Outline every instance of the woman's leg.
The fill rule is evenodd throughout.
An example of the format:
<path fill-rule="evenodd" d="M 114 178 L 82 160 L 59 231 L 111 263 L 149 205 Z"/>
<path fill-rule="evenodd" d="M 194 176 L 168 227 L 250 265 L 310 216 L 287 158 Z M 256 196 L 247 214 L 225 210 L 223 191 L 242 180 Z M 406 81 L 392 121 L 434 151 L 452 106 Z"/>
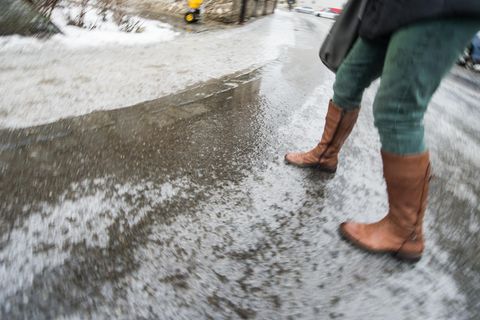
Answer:
<path fill-rule="evenodd" d="M 480 27 L 480 21 L 461 19 L 446 19 L 420 23 L 401 30 L 392 36 L 387 53 L 380 86 L 373 106 L 375 125 L 379 132 L 383 151 L 401 155 L 417 154 L 425 151 L 423 118 L 431 98 L 438 87 L 443 77 L 449 70 L 475 33 Z"/>
<path fill-rule="evenodd" d="M 307 152 L 295 153 L 289 153 L 284 157 L 288 163 L 303 167 L 312 166 L 316 166 L 324 171 L 331 172 L 335 172 L 337 167 L 338 159 L 338 154 L 344 142 L 347 138 L 356 122 L 358 115 L 360 102 L 364 91 L 380 74 L 383 67 L 383 63 L 387 47 L 387 43 L 383 42 L 370 42 L 359 38 L 342 64 L 337 72 L 334 87 L 334 96 L 329 105 L 323 134 L 321 140 L 316 147 Z"/>
<path fill-rule="evenodd" d="M 438 87 L 442 78 L 447 72 L 480 25 L 479 21 L 463 19 L 446 19 L 415 24 L 396 32 L 391 38 L 386 55 L 381 84 L 373 105 L 375 122 L 380 135 L 384 175 L 386 181 L 389 204 L 389 211 L 386 217 L 376 223 L 364 224 L 351 222 L 343 223 L 340 229 L 342 234 L 356 245 L 367 250 L 377 252 L 393 252 L 402 258 L 416 261 L 420 258 L 424 247 L 422 227 L 426 207 L 430 174 L 429 156 L 425 146 L 423 119 L 427 106 L 433 94 Z"/>
<path fill-rule="evenodd" d="M 352 110 L 359 107 L 365 90 L 375 80 L 380 77 L 384 65 L 384 61 L 387 50 L 388 41 L 380 41 L 376 42 L 366 40 L 359 38 L 338 70 L 333 88 L 334 91 L 333 102 L 343 110 Z"/>

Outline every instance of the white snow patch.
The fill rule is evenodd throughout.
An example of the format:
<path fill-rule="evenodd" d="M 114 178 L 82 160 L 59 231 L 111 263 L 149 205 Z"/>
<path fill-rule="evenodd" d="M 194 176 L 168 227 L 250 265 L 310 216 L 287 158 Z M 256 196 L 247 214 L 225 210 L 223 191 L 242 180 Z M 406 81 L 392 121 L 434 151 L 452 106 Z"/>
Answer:
<path fill-rule="evenodd" d="M 173 40 L 179 33 L 173 30 L 172 26 L 168 24 L 135 16 L 125 16 L 122 24 L 115 23 L 114 14 L 110 9 L 102 13 L 99 8 L 92 6 L 88 6 L 84 18 L 84 28 L 78 27 L 68 23 L 80 14 L 81 10 L 81 6 L 69 4 L 68 6 L 60 6 L 54 9 L 51 16 L 52 21 L 63 33 L 54 36 L 46 40 L 42 40 L 34 37 L 10 36 L 0 37 L 0 52 L 17 51 L 25 52 L 38 50 L 49 44 L 59 44 L 66 48 L 75 49 L 82 47 L 91 47 L 115 44 L 128 46 L 160 42 Z M 127 32 L 128 26 L 137 31 Z"/>
<path fill-rule="evenodd" d="M 4 301 L 6 297 L 26 287 L 30 286 L 37 275 L 47 269 L 51 269 L 64 263 L 72 254 L 72 246 L 83 243 L 88 247 L 106 247 L 109 242 L 109 227 L 118 220 L 120 227 L 120 232 L 139 223 L 146 215 L 160 205 L 176 197 L 186 197 L 181 187 L 188 185 L 187 181 L 180 179 L 171 182 L 158 185 L 148 181 L 137 184 L 118 184 L 113 187 L 113 194 L 108 192 L 107 179 L 96 179 L 92 181 L 84 181 L 80 183 L 73 183 L 58 199 L 56 204 L 43 203 L 38 211 L 33 213 L 2 238 L 1 242 L 6 244 L 0 251 L 0 301 Z M 68 194 L 74 193 L 88 193 L 73 199 L 68 198 Z M 92 189 L 97 191 L 88 191 Z"/>

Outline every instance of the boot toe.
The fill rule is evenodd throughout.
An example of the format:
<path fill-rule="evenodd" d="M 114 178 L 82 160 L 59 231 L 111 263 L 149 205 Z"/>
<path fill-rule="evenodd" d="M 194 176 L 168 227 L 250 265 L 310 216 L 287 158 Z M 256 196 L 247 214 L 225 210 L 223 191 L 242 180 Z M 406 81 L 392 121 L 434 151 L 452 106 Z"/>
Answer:
<path fill-rule="evenodd" d="M 340 235 L 345 239 L 353 243 L 357 243 L 359 238 L 358 225 L 358 224 L 351 222 L 342 222 L 339 227 Z"/>
<path fill-rule="evenodd" d="M 345 222 L 340 225 L 339 230 L 342 237 L 349 242 L 355 246 L 366 251 L 371 252 L 384 252 L 375 245 L 375 241 L 373 241 L 366 231 L 365 224 L 352 222 Z"/>
<path fill-rule="evenodd" d="M 295 165 L 299 167 L 313 167 L 318 165 L 319 161 L 318 157 L 316 157 L 310 150 L 309 152 L 287 153 L 285 156 L 285 160 L 287 163 Z"/>
<path fill-rule="evenodd" d="M 287 153 L 285 156 L 285 161 L 289 164 L 295 165 L 301 167 L 307 167 L 315 164 L 316 163 L 316 159 L 311 160 L 306 153 Z"/>
<path fill-rule="evenodd" d="M 284 158 L 285 162 L 290 164 L 294 164 L 298 161 L 296 161 L 298 157 L 296 153 L 287 153 Z"/>

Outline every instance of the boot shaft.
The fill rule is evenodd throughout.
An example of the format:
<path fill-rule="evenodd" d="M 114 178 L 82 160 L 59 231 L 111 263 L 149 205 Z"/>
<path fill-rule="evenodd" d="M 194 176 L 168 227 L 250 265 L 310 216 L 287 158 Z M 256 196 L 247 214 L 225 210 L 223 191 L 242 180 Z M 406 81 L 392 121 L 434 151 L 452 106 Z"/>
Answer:
<path fill-rule="evenodd" d="M 323 134 L 321 140 L 315 149 L 314 149 L 319 159 L 319 164 L 329 167 L 336 167 L 338 162 L 338 154 L 341 148 L 353 129 L 358 118 L 360 108 L 356 108 L 350 111 L 346 111 L 339 107 L 331 100 L 330 100 Z"/>
<path fill-rule="evenodd" d="M 417 155 L 402 156 L 389 153 L 382 151 L 383 168 L 385 181 L 386 181 L 389 204 L 389 211 L 388 215 L 400 228 L 403 233 L 413 240 L 419 238 L 423 238 L 422 231 L 423 219 L 427 205 L 428 197 L 430 174 L 430 168 L 429 153 L 425 152 Z"/>

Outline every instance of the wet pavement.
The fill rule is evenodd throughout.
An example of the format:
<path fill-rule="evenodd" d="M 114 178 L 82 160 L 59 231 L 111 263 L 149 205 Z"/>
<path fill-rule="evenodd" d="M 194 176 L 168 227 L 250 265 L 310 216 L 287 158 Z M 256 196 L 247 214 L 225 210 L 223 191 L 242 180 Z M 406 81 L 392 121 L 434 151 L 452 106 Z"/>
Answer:
<path fill-rule="evenodd" d="M 387 256 L 367 254 L 342 241 L 337 233 L 338 224 L 347 219 L 370 221 L 380 218 L 387 209 L 385 186 L 382 177 L 378 137 L 373 124 L 371 107 L 378 82 L 367 91 L 357 125 L 342 151 L 339 169 L 335 175 L 284 165 L 283 154 L 288 150 L 303 150 L 314 145 L 320 135 L 334 77 L 317 59 L 318 44 L 328 30 L 321 20 L 294 13 L 295 46 L 285 47 L 277 60 L 262 67 L 202 83 L 175 94 L 124 109 L 97 112 L 36 127 L 0 130 L 0 319 L 430 319 L 478 319 L 480 312 L 480 183 L 478 178 L 480 152 L 478 75 L 455 68 L 434 97 L 426 118 L 427 138 L 431 150 L 434 172 L 426 221 L 427 248 L 423 259 L 416 265 L 401 263 Z"/>

